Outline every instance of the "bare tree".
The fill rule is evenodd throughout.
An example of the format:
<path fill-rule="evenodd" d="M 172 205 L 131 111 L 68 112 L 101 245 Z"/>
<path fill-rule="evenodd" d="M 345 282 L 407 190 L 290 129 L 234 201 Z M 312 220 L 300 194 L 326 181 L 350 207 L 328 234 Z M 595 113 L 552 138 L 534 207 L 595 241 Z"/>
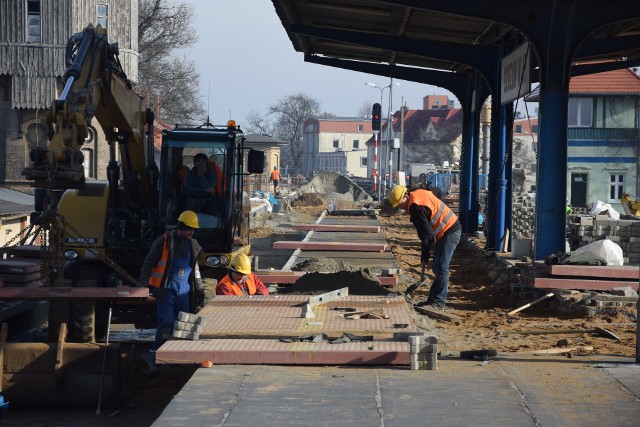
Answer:
<path fill-rule="evenodd" d="M 273 135 L 275 130 L 273 123 L 269 119 L 269 117 L 262 114 L 255 110 L 251 110 L 247 115 L 247 132 L 251 132 L 258 133 L 265 135 Z"/>
<path fill-rule="evenodd" d="M 318 116 L 320 112 L 319 105 L 319 101 L 303 93 L 289 95 L 281 99 L 275 104 L 269 107 L 268 113 L 274 117 L 275 135 L 281 139 L 288 142 L 289 152 L 282 152 L 282 163 L 289 164 L 293 170 L 299 170 L 302 166 L 301 162 L 303 150 L 303 125 L 305 120 L 314 116 Z"/>
<path fill-rule="evenodd" d="M 177 56 L 176 52 L 193 45 L 197 40 L 197 33 L 193 27 L 193 7 L 185 3 L 168 0 L 140 0 L 138 32 L 139 44 L 139 73 L 138 90 L 149 99 L 150 106 L 159 118 L 168 123 L 193 123 L 203 121 L 205 114 L 198 92 L 199 72 L 195 63 L 184 56 Z"/>
<path fill-rule="evenodd" d="M 365 101 L 358 110 L 357 114 L 359 118 L 360 117 L 364 118 L 370 116 L 371 116 L 373 103 L 370 101 Z"/>

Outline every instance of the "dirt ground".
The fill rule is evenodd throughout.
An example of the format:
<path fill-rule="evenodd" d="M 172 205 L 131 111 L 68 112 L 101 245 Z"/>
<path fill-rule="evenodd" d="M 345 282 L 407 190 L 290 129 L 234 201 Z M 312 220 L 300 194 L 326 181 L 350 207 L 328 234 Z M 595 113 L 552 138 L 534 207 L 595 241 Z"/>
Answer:
<path fill-rule="evenodd" d="M 489 276 L 487 254 L 481 249 L 483 241 L 470 241 L 464 237 L 454 254 L 450 268 L 450 278 L 448 304 L 453 313 L 463 318 L 463 322 L 450 322 L 430 319 L 426 316 L 416 313 L 414 318 L 418 327 L 437 332 L 444 344 L 445 351 L 456 351 L 491 348 L 501 352 L 525 352 L 555 348 L 559 341 L 565 339 L 569 347 L 593 347 L 593 353 L 629 356 L 635 356 L 636 337 L 635 308 L 608 308 L 607 313 L 588 318 L 581 314 L 561 314 L 572 310 L 563 310 L 562 304 L 552 298 L 534 305 L 511 316 L 505 314 L 529 302 L 511 293 L 511 283 L 495 283 Z M 400 291 L 420 280 L 420 247 L 415 230 L 405 214 L 381 219 L 385 234 L 397 263 L 405 275 Z M 622 339 L 617 341 L 587 333 L 524 335 L 513 333 L 539 330 L 592 329 L 597 327 L 604 328 L 611 331 Z M 415 302 L 426 299 L 429 284 L 419 288 L 412 294 Z M 426 274 L 428 284 L 434 279 L 432 271 L 427 267 Z M 501 336 L 501 332 L 513 332 Z"/>

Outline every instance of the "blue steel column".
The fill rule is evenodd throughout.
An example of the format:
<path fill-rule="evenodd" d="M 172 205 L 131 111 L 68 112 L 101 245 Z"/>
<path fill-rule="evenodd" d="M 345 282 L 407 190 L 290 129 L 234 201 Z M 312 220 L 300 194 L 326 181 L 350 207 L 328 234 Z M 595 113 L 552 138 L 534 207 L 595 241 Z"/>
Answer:
<path fill-rule="evenodd" d="M 507 119 L 506 124 L 506 160 L 504 170 L 504 179 L 506 180 L 505 199 L 505 227 L 510 230 L 509 238 L 513 237 L 513 171 L 512 163 L 513 146 L 513 126 L 514 116 L 513 103 L 507 104 L 506 115 Z M 510 246 L 510 242 L 506 243 Z"/>
<path fill-rule="evenodd" d="M 486 249 L 499 250 L 503 248 L 505 233 L 506 182 L 504 170 L 504 163 L 506 151 L 506 133 L 507 117 L 506 115 L 507 107 L 512 104 L 500 105 L 499 101 L 496 96 L 492 96 L 492 114 L 490 156 L 489 187 L 487 207 L 488 215 L 488 231 L 486 243 Z"/>
<path fill-rule="evenodd" d="M 474 231 L 472 222 L 473 214 L 472 210 L 473 206 L 472 200 L 473 176 L 472 165 L 476 156 L 474 140 L 474 118 L 473 105 L 468 92 L 464 98 L 460 100 L 463 114 L 461 174 L 460 193 L 459 200 L 460 204 L 459 215 L 463 233 L 467 233 Z M 477 212 L 476 215 L 476 225 L 475 229 L 477 229 Z"/>
<path fill-rule="evenodd" d="M 557 91 L 541 90 L 540 95 L 540 141 L 538 145 L 538 167 L 536 191 L 536 219 L 535 242 L 535 259 L 543 259 L 555 252 L 565 250 L 566 195 L 567 147 L 567 119 L 568 91 Z"/>

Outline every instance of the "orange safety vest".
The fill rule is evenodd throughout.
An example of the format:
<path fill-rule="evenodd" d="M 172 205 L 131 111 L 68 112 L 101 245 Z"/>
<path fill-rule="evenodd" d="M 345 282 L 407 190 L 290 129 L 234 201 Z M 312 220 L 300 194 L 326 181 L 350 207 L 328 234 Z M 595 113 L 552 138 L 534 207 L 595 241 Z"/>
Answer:
<path fill-rule="evenodd" d="M 224 285 L 228 285 L 233 291 L 234 295 L 238 295 L 240 296 L 244 295 L 241 287 L 232 281 L 230 275 L 226 275 L 226 276 L 222 278 L 216 286 L 216 290 Z M 249 292 L 249 295 L 255 295 L 257 290 L 255 282 L 255 277 L 253 273 L 247 275 L 247 279 L 245 283 Z"/>
<path fill-rule="evenodd" d="M 409 211 L 412 204 L 415 204 L 429 208 L 431 213 L 430 223 L 436 237 L 436 240 L 440 240 L 447 230 L 454 226 L 458 218 L 444 202 L 437 198 L 434 194 L 427 190 L 419 189 L 410 192 L 406 210 Z"/>
<path fill-rule="evenodd" d="M 169 253 L 167 243 L 167 235 L 165 232 L 164 237 L 164 241 L 163 248 L 160 259 L 158 261 L 151 271 L 149 281 L 149 285 L 156 288 L 160 288 L 162 284 L 162 279 L 164 276 L 166 270 Z"/>
<path fill-rule="evenodd" d="M 216 175 L 217 179 L 216 180 L 216 194 L 220 196 L 222 193 L 224 184 L 223 179 L 222 171 L 218 165 L 215 162 L 212 161 L 208 162 L 208 169 L 209 171 L 213 171 Z"/>
<path fill-rule="evenodd" d="M 273 170 L 271 174 L 271 179 L 274 180 L 280 180 L 280 175 L 278 170 Z"/>

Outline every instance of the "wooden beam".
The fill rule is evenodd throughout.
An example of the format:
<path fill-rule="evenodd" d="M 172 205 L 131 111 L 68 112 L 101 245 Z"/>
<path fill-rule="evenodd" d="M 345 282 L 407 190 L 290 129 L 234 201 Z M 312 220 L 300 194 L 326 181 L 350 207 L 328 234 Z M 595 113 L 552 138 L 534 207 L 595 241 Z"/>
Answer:
<path fill-rule="evenodd" d="M 57 287 L 26 288 L 16 287 L 5 287 L 0 289 L 0 300 L 82 300 L 95 301 L 102 300 L 106 301 L 115 300 L 146 300 L 149 296 L 149 292 L 148 288 L 128 287 L 106 288 Z"/>
<path fill-rule="evenodd" d="M 341 242 L 329 242 L 279 241 L 274 242 L 272 247 L 275 249 L 308 250 L 315 250 L 320 251 L 324 250 L 329 251 L 349 251 L 372 252 L 384 252 L 387 247 L 387 243 L 363 243 Z"/>

